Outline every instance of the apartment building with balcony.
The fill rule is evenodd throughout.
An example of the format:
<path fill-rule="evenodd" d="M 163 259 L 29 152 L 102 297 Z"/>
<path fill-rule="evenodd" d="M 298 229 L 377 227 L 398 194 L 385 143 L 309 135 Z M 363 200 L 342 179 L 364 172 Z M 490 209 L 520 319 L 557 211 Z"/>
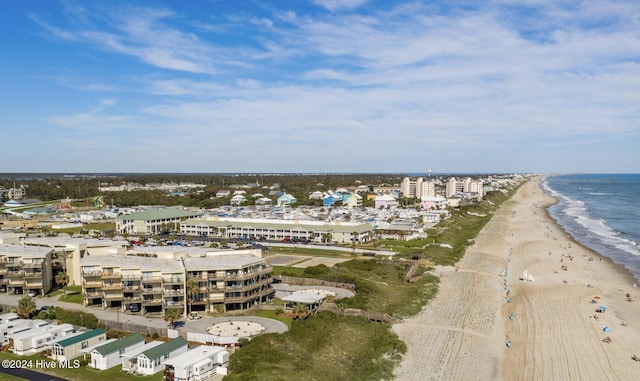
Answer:
<path fill-rule="evenodd" d="M 273 293 L 271 275 L 272 269 L 261 257 L 246 253 L 223 252 L 218 253 L 201 250 L 184 250 L 165 248 L 154 248 L 146 251 L 142 249 L 128 253 L 137 254 L 117 257 L 105 256 L 87 256 L 81 259 L 82 286 L 84 306 L 92 306 L 119 310 L 123 312 L 146 314 L 163 314 L 167 308 L 179 308 L 186 312 L 188 306 L 192 311 L 223 311 L 248 309 L 255 304 L 267 301 Z M 148 251 L 156 250 L 160 253 L 153 253 Z"/>
<path fill-rule="evenodd" d="M 129 242 L 122 240 L 105 240 L 64 237 L 35 237 L 33 238 L 25 238 L 21 241 L 24 246 L 49 248 L 52 249 L 52 263 L 54 268 L 58 271 L 66 272 L 69 278 L 69 285 L 80 285 L 83 279 L 81 275 L 80 266 L 80 259 L 86 256 L 120 256 L 124 255 Z"/>
<path fill-rule="evenodd" d="M 20 245 L 10 245 L 0 244 L 0 290 L 8 293 L 21 294 L 30 292 L 34 292 L 44 296 L 52 288 L 52 249 L 41 247 L 31 247 Z"/>

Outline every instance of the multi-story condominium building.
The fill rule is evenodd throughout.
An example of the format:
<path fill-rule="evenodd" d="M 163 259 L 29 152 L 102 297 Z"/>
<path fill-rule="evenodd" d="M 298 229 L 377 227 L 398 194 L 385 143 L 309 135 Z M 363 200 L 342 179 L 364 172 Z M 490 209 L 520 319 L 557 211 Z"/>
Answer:
<path fill-rule="evenodd" d="M 428 196 L 429 197 L 435 197 L 435 184 L 429 180 L 425 181 L 423 177 L 419 177 L 414 180 L 410 179 L 409 177 L 405 177 L 401 184 L 401 190 L 403 197 L 412 197 L 419 198 Z"/>
<path fill-rule="evenodd" d="M 79 285 L 83 282 L 80 270 L 80 259 L 87 255 L 100 255 L 123 256 L 129 243 L 123 240 L 119 241 L 63 237 L 42 237 L 40 238 L 24 238 L 22 242 L 24 246 L 49 248 L 53 250 L 51 256 L 53 264 L 59 271 L 66 272 L 69 278 L 69 285 Z"/>
<path fill-rule="evenodd" d="M 447 180 L 446 187 L 446 197 L 449 198 L 458 193 L 463 193 L 474 194 L 478 199 L 482 199 L 484 195 L 483 188 L 483 182 L 480 180 L 473 180 L 469 177 L 459 181 L 454 177 L 452 177 Z"/>
<path fill-rule="evenodd" d="M 146 210 L 118 216 L 116 220 L 116 231 L 122 234 L 154 234 L 169 230 L 174 230 L 178 228 L 183 219 L 195 217 L 201 215 L 201 212 L 184 210 L 182 207 L 164 207 Z"/>
<path fill-rule="evenodd" d="M 180 225 L 180 231 L 188 235 L 198 235 L 227 238 L 237 238 L 258 239 L 263 237 L 270 240 L 297 239 L 318 242 L 350 243 L 354 241 L 363 242 L 368 241 L 373 233 L 374 227 L 368 223 L 330 222 L 303 220 L 253 219 L 249 218 L 224 218 L 215 216 L 183 221 Z"/>
<path fill-rule="evenodd" d="M 53 251 L 51 248 L 31 247 L 19 245 L 8 245 L 2 244 L 0 247 L 0 289 L 8 293 L 22 294 L 30 292 L 42 295 L 46 294 L 51 289 L 52 283 L 52 264 L 51 260 Z"/>
<path fill-rule="evenodd" d="M 114 308 L 124 311 L 136 313 L 163 313 L 166 309 L 174 307 L 186 311 L 188 306 L 192 311 L 223 311 L 248 309 L 257 303 L 267 302 L 273 294 L 271 273 L 272 269 L 264 259 L 248 252 L 260 252 L 255 250 L 238 253 L 234 251 L 216 252 L 208 252 L 207 249 L 157 247 L 136 249 L 128 255 L 119 257 L 105 256 L 87 256 L 81 259 L 81 265 L 84 305 L 105 308 Z"/>

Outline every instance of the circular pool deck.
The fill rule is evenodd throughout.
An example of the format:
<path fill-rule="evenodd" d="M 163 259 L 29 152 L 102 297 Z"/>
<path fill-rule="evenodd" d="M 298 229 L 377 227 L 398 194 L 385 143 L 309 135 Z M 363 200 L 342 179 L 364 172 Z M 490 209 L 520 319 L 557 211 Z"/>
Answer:
<path fill-rule="evenodd" d="M 221 322 L 207 327 L 207 333 L 215 336 L 224 337 L 232 337 L 247 338 L 256 336 L 261 334 L 265 331 L 265 327 L 261 323 L 246 321 L 229 321 L 225 322 Z"/>

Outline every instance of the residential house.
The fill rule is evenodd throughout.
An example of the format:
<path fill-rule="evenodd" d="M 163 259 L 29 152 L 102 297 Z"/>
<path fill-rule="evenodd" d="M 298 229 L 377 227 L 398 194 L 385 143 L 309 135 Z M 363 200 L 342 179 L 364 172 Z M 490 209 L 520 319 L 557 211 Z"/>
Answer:
<path fill-rule="evenodd" d="M 188 344 L 186 340 L 180 336 L 155 347 L 147 350 L 139 354 L 136 359 L 137 370 L 133 373 L 143 375 L 152 375 L 164 369 L 164 363 L 168 360 L 188 351 Z"/>
<path fill-rule="evenodd" d="M 229 362 L 229 352 L 223 347 L 201 345 L 190 349 L 186 352 L 178 356 L 168 360 L 164 364 L 164 370 L 163 379 L 175 381 L 200 381 L 209 379 L 217 374 L 221 374 L 226 375 Z"/>
<path fill-rule="evenodd" d="M 277 201 L 277 205 L 279 206 L 286 205 L 291 205 L 296 204 L 297 200 L 293 195 L 286 193 L 278 197 Z"/>
<path fill-rule="evenodd" d="M 159 346 L 165 343 L 161 341 L 153 341 L 142 345 L 142 346 L 123 353 L 120 357 L 122 367 L 122 371 L 129 373 L 136 373 L 138 369 L 137 364 L 137 359 L 140 354 L 148 350 Z"/>
<path fill-rule="evenodd" d="M 226 375 L 229 358 L 229 353 L 225 348 L 216 346 L 197 346 L 178 356 L 168 360 L 164 364 L 165 368 L 163 376 L 163 380 L 182 381 L 200 381 L 207 380 L 217 374 Z"/>
<path fill-rule="evenodd" d="M 97 328 L 66 339 L 61 340 L 51 345 L 51 357 L 53 360 L 62 361 L 74 359 L 82 354 L 81 350 L 89 347 L 104 341 L 106 341 L 106 334 L 105 330 L 101 328 Z"/>
<path fill-rule="evenodd" d="M 145 340 L 143 336 L 139 334 L 133 334 L 110 343 L 98 346 L 91 351 L 91 360 L 88 365 L 88 366 L 96 369 L 105 370 L 117 365 L 121 365 L 121 356 L 126 353 L 141 347 L 145 345 Z"/>

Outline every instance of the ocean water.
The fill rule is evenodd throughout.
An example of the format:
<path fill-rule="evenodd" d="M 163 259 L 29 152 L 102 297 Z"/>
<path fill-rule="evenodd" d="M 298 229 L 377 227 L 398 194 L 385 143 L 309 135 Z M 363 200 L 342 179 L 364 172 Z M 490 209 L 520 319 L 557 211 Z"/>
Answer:
<path fill-rule="evenodd" d="M 542 183 L 543 190 L 558 200 L 558 203 L 550 207 L 549 213 L 575 240 L 628 269 L 640 282 L 640 174 L 576 174 L 570 175 L 547 176 Z"/>

